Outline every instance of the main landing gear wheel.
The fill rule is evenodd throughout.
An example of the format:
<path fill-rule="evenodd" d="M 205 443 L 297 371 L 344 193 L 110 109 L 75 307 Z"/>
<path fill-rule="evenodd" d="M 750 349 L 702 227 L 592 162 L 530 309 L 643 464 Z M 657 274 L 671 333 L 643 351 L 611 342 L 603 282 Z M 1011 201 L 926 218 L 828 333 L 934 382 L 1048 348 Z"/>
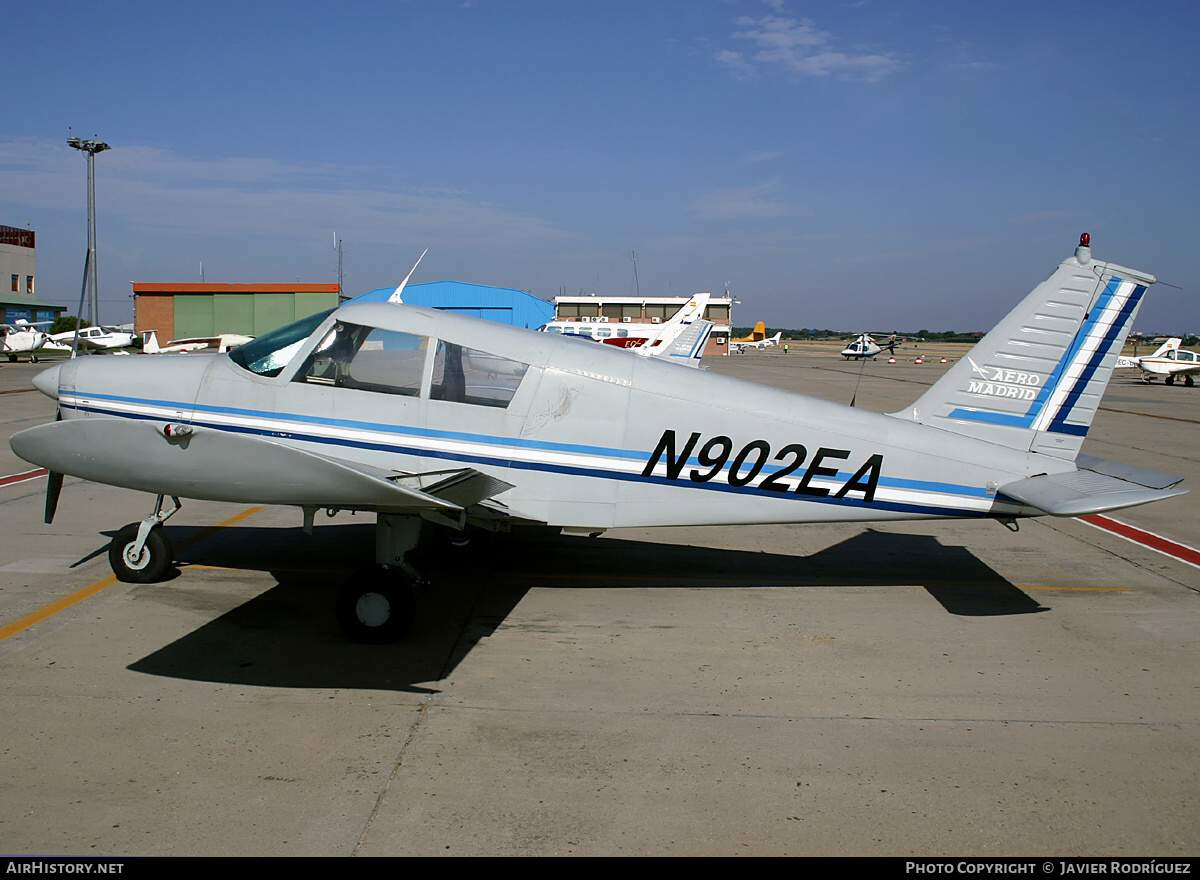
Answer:
<path fill-rule="evenodd" d="M 346 636 L 356 642 L 370 644 L 385 644 L 398 641 L 406 635 L 415 618 L 416 598 L 412 585 L 400 570 L 373 567 L 356 572 L 339 590 L 335 602 L 335 615 Z"/>
<path fill-rule="evenodd" d="M 109 546 L 109 561 L 114 573 L 119 580 L 130 583 L 153 583 L 163 580 L 173 563 L 173 548 L 159 527 L 151 528 L 140 553 L 134 554 L 140 523 L 132 523 L 119 530 Z"/>

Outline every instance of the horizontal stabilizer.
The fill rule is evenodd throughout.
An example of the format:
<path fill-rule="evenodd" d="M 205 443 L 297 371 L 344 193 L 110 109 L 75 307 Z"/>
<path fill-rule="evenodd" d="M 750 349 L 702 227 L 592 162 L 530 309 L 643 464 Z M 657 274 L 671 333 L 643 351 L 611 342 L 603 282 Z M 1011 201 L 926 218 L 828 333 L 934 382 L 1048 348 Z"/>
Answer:
<path fill-rule="evenodd" d="M 1004 485 L 999 490 L 999 494 L 1056 516 L 1081 516 L 1134 506 L 1186 493 L 1184 489 L 1175 488 L 1182 478 L 1104 460 L 1081 454 L 1075 462 L 1080 468 L 1073 472 L 1037 476 Z"/>

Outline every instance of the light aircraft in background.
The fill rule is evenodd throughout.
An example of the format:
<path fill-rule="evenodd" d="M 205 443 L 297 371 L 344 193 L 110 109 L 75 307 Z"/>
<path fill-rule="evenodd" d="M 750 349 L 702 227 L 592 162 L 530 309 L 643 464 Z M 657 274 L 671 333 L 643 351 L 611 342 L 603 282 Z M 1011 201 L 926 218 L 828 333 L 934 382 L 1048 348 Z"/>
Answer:
<path fill-rule="evenodd" d="M 1130 357 L 1118 357 L 1117 368 L 1135 367 L 1141 369 L 1141 381 L 1148 384 L 1156 377 L 1162 377 L 1165 385 L 1173 385 L 1177 377 L 1182 377 L 1185 385 L 1191 388 L 1194 384 L 1194 376 L 1200 372 L 1200 353 L 1181 349 L 1182 338 L 1169 338 L 1160 348 L 1150 355 Z"/>
<path fill-rule="evenodd" d="M 424 528 L 506 530 L 525 523 L 601 532 L 607 528 L 962 518 L 993 519 L 1013 529 L 1023 516 L 1075 517 L 1178 496 L 1180 479 L 1079 453 L 1118 355 L 1153 276 L 1093 259 L 1085 236 L 1076 251 L 913 404 L 894 414 L 875 413 L 706 371 L 677 369 L 661 360 L 427 308 L 386 303 L 350 304 L 309 316 L 215 357 L 76 358 L 38 374 L 34 385 L 58 401 L 59 420 L 16 433 L 9 442 L 17 456 L 49 470 L 46 516 L 51 521 L 65 474 L 158 496 L 146 519 L 121 528 L 109 547 L 110 563 L 120 580 L 149 583 L 166 577 L 174 555 L 161 524 L 179 509 L 179 498 L 297 506 L 310 533 L 318 510 L 361 510 L 376 514 L 375 565 L 353 575 L 337 593 L 335 613 L 348 635 L 362 641 L 391 641 L 407 631 L 426 581 L 410 557 Z"/>
<path fill-rule="evenodd" d="M 742 353 L 747 349 L 761 349 L 778 346 L 781 340 L 782 331 L 777 332 L 773 337 L 767 337 L 764 322 L 758 321 L 749 336 L 729 339 L 730 354 Z"/>
<path fill-rule="evenodd" d="M 84 327 L 79 332 L 78 348 L 99 351 L 125 348 L 131 345 L 135 337 L 132 331 L 106 326 Z M 59 350 L 70 350 L 74 347 L 75 329 L 51 336 L 52 348 Z"/>
<path fill-rule="evenodd" d="M 610 323 L 605 319 L 586 321 L 553 321 L 538 327 L 537 331 L 585 338 L 633 351 L 645 357 L 662 357 L 691 366 L 698 366 L 714 324 L 704 319 L 703 315 L 711 294 L 706 292 L 695 294 L 668 320 L 660 324 L 637 322 Z"/>
<path fill-rule="evenodd" d="M 196 337 L 171 340 L 164 346 L 160 345 L 155 330 L 143 332 L 143 353 L 150 354 L 183 353 L 194 351 L 203 351 L 213 353 L 223 353 L 251 340 L 253 336 L 237 334 L 219 334 L 209 337 Z"/>
<path fill-rule="evenodd" d="M 848 359 L 876 358 L 882 351 L 886 350 L 895 355 L 895 337 L 890 338 L 886 345 L 881 346 L 870 334 L 862 334 L 843 350 L 841 351 L 841 355 Z"/>
<path fill-rule="evenodd" d="M 0 324 L 0 332 L 4 333 L 0 341 L 0 353 L 7 355 L 9 362 L 17 362 L 19 354 L 28 354 L 31 363 L 38 363 L 37 352 L 45 347 L 50 337 L 43 331 L 36 328 L 52 324 L 54 321 L 47 321 L 31 323 L 23 319 L 18 319 L 12 324 Z"/>

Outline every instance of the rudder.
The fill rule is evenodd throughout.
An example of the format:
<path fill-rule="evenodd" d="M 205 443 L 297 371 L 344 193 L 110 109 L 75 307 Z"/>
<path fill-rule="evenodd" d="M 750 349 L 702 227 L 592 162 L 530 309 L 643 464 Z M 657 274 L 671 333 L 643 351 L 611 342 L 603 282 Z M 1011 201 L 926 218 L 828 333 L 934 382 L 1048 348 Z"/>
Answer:
<path fill-rule="evenodd" d="M 1009 447 L 1074 460 L 1091 423 L 1144 294 L 1156 278 L 1142 272 L 1092 260 L 1088 239 L 1084 234 L 1074 256 L 1066 260 L 918 400 L 896 416 Z"/>

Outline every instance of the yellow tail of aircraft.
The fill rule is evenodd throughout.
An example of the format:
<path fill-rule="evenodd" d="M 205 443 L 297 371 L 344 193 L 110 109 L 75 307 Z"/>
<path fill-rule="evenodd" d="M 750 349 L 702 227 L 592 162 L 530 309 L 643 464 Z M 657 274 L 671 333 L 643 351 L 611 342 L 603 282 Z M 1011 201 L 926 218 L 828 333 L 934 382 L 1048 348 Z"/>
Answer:
<path fill-rule="evenodd" d="M 758 321 L 749 336 L 731 340 L 734 342 L 755 342 L 764 340 L 766 336 L 765 322 Z"/>

